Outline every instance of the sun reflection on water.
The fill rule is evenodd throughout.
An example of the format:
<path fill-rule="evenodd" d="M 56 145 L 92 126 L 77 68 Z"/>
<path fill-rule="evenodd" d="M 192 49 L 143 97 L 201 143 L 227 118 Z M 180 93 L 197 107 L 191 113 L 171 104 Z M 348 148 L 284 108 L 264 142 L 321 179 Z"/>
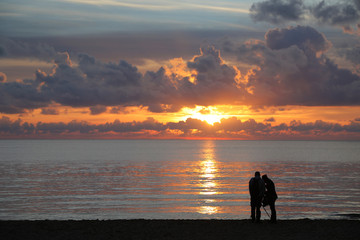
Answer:
<path fill-rule="evenodd" d="M 201 189 L 200 194 L 205 195 L 210 195 L 217 194 L 216 190 L 217 184 L 215 180 L 216 174 L 217 174 L 216 163 L 213 159 L 207 159 L 200 162 L 201 169 L 200 172 L 200 183 Z"/>
<path fill-rule="evenodd" d="M 215 144 L 213 141 L 206 141 L 203 146 L 201 160 L 197 163 L 200 168 L 199 177 L 200 181 L 199 185 L 200 189 L 199 195 L 206 195 L 210 196 L 218 194 L 217 189 L 218 185 L 217 181 L 218 173 L 217 163 L 215 159 L 215 154 L 214 150 Z M 198 213 L 211 215 L 212 214 L 218 213 L 219 210 L 217 206 L 210 206 L 206 204 L 217 202 L 215 201 L 217 200 L 209 198 L 211 199 L 205 199 L 203 205 L 198 208 Z"/>
<path fill-rule="evenodd" d="M 217 213 L 218 213 L 218 207 L 216 206 L 201 206 L 199 209 L 198 213 L 210 215 Z"/>

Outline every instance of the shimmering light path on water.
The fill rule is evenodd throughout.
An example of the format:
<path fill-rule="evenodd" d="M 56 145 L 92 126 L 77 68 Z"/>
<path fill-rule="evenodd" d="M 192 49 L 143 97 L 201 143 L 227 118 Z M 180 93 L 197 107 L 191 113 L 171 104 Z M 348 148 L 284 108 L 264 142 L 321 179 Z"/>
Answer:
<path fill-rule="evenodd" d="M 360 159 L 359 142 L 277 142 L 255 141 L 158 141 L 151 140 L 134 141 L 82 141 L 28 141 L 0 141 L 1 156 L 0 177 L 0 219 L 130 219 L 137 218 L 160 219 L 205 219 L 209 218 L 244 219 L 249 217 L 248 181 L 256 170 L 266 173 L 275 182 L 279 197 L 277 204 L 279 218 L 286 219 L 309 218 L 338 218 L 340 214 L 360 214 Z"/>

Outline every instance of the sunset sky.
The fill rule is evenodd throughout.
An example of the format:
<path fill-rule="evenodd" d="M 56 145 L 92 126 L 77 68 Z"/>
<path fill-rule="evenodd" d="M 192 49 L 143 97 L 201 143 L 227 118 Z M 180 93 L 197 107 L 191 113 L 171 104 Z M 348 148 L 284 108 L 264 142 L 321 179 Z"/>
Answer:
<path fill-rule="evenodd" d="M 223 139 L 263 139 L 360 140 L 360 0 L 236 0 L 213 1 L 193 0 L 176 1 L 166 0 L 105 0 L 101 1 L 89 0 L 1 0 L 0 8 L 0 139 L 21 138 L 151 138 L 170 139 L 175 138 L 198 139 L 206 138 Z"/>

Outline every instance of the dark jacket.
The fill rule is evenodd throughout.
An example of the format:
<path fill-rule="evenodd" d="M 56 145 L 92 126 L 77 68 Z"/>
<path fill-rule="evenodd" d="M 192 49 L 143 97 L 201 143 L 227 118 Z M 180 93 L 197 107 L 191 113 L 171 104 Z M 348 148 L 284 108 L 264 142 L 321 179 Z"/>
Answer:
<path fill-rule="evenodd" d="M 250 179 L 249 184 L 249 192 L 252 200 L 253 199 L 262 199 L 264 195 L 265 191 L 265 185 L 263 180 L 259 177 L 254 177 Z"/>
<path fill-rule="evenodd" d="M 268 178 L 266 179 L 264 179 L 266 191 L 265 189 L 265 195 L 266 199 L 270 202 L 275 202 L 278 197 L 275 189 L 275 186 L 272 180 Z"/>

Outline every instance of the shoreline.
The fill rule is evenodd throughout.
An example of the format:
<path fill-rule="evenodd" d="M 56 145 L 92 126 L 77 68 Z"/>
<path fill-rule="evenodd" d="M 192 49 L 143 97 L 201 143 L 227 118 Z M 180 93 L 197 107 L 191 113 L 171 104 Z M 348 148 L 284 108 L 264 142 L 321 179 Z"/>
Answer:
<path fill-rule="evenodd" d="M 333 220 L 326 219 L 320 220 L 301 219 L 295 220 L 279 220 L 275 225 L 266 220 L 262 220 L 260 224 L 253 223 L 249 220 L 218 220 L 214 219 L 210 220 L 165 220 L 130 219 L 128 220 L 8 220 L 0 220 L 0 228 L 3 239 L 94 239 L 204 239 L 304 239 L 308 240 L 315 239 L 357 239 L 360 234 L 360 221 L 347 219 Z"/>

